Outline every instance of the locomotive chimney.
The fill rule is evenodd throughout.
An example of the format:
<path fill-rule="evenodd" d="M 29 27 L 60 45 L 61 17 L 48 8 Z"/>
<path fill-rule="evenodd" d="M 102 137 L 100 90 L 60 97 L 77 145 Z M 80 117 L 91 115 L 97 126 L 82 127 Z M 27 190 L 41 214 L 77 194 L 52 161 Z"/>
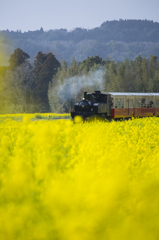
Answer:
<path fill-rule="evenodd" d="M 85 100 L 87 100 L 87 92 L 85 90 L 84 95 Z"/>

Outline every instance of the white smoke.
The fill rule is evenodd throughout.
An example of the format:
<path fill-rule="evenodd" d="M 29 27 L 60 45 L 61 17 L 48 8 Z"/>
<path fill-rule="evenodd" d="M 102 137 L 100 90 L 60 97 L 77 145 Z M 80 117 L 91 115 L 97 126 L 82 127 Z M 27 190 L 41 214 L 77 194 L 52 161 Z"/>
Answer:
<path fill-rule="evenodd" d="M 64 79 L 63 84 L 59 86 L 56 86 L 57 97 L 63 102 L 64 101 L 69 101 L 73 99 L 81 93 L 83 94 L 84 91 L 91 92 L 97 90 L 102 90 L 104 89 L 103 82 L 104 84 L 105 74 L 105 68 L 102 68 L 101 66 L 101 68 L 94 71 L 90 74 L 85 76 L 86 75 L 78 76 L 72 76 L 74 77 Z"/>

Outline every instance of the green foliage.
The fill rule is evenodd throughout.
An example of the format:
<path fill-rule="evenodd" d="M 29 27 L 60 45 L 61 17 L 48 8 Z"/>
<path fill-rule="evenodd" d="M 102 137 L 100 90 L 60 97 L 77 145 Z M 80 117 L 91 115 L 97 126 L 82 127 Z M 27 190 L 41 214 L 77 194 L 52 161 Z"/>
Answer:
<path fill-rule="evenodd" d="M 49 82 L 52 78 L 54 74 L 56 74 L 58 67 L 61 67 L 59 62 L 52 53 L 44 54 L 40 51 L 37 56 L 34 63 L 34 69 L 31 65 L 27 60 L 30 56 L 19 48 L 14 51 L 14 53 L 10 57 L 10 67 L 0 67 L 0 99 L 1 103 L 0 108 L 0 113 L 11 113 L 34 112 L 45 112 L 49 110 L 49 107 L 47 95 Z"/>
<path fill-rule="evenodd" d="M 46 116 L 47 115 L 44 115 L 36 114 L 34 118 L 32 118 L 32 121 L 37 120 L 50 120 L 65 119 L 71 119 L 71 116 L 69 115 L 63 115 L 65 114 L 62 115 L 58 114 L 60 115 L 56 114 L 58 115 L 50 115 L 50 114 Z"/>
<path fill-rule="evenodd" d="M 20 48 L 17 48 L 12 55 L 11 55 L 9 60 L 10 64 L 10 68 L 13 69 L 17 68 L 17 67 L 26 62 L 26 60 L 30 58 L 30 57 L 27 53 L 23 52 Z"/>
<path fill-rule="evenodd" d="M 62 62 L 62 66 L 58 70 L 57 74 L 53 77 L 52 81 L 49 85 L 49 88 L 48 95 L 50 107 L 52 112 L 70 112 L 73 105 L 83 97 L 83 91 L 86 90 L 91 92 L 99 88 L 101 88 L 101 84 L 103 85 L 102 79 L 104 78 L 104 67 L 102 70 L 101 67 L 105 62 L 98 56 L 94 56 L 96 57 L 89 57 L 85 60 L 79 63 L 76 62 L 75 58 L 72 58 L 72 61 L 68 69 L 65 61 Z"/>
<path fill-rule="evenodd" d="M 42 30 L 23 32 L 25 33 L 19 32 L 0 31 L 0 37 L 6 40 L 1 44 L 6 53 L 8 58 L 13 53 L 14 49 L 19 47 L 29 54 L 33 63 L 34 59 L 38 51 L 47 52 L 56 52 L 56 57 L 66 60 L 70 65 L 73 55 L 78 62 L 85 60 L 89 56 L 93 56 L 98 55 L 104 59 L 109 56 L 116 61 L 123 61 L 127 58 L 134 60 L 140 53 L 142 57 L 148 58 L 150 54 L 155 55 L 159 57 L 159 45 L 158 41 L 159 37 L 159 23 L 151 21 L 145 20 L 129 20 L 117 21 L 108 21 L 104 22 L 101 26 L 90 30 L 85 29 L 77 28 L 72 31 L 67 31 L 66 29 L 52 30 L 45 32 L 41 29 Z"/>
<path fill-rule="evenodd" d="M 149 60 L 148 60 L 140 55 L 134 60 L 135 61 L 126 59 L 124 62 L 116 62 L 107 58 L 104 62 L 99 56 L 89 57 L 78 65 L 74 58 L 69 68 L 63 67 L 59 68 L 58 72 L 50 84 L 48 94 L 50 106 L 52 111 L 57 112 L 71 112 L 71 107 L 83 97 L 83 91 L 91 92 L 98 89 L 103 91 L 112 92 L 159 92 L 159 61 L 157 62 L 156 56 L 150 56 Z M 101 64 L 99 64 L 99 59 L 100 61 Z M 101 65 L 103 67 L 101 70 Z"/>
<path fill-rule="evenodd" d="M 1 103 L 0 108 L 0 113 L 16 113 L 33 112 L 34 110 L 34 105 L 32 89 L 33 83 L 33 79 L 32 68 L 30 64 L 29 63 L 25 63 L 13 70 L 8 69 L 3 77 L 0 77 L 0 99 Z"/>
<path fill-rule="evenodd" d="M 29 113 L 36 112 L 49 112 L 50 110 L 57 113 L 70 112 L 75 103 L 79 101 L 83 96 L 83 91 L 92 92 L 96 90 L 111 92 L 159 92 L 159 61 L 157 56 L 152 55 L 147 59 L 139 55 L 133 60 L 126 59 L 123 61 L 116 62 L 108 57 L 104 60 L 100 57 L 98 55 L 89 57 L 78 63 L 74 56 L 70 65 L 64 60 L 60 63 L 52 53 L 46 53 L 38 52 L 34 62 L 33 68 L 28 61 L 28 54 L 24 53 L 21 49 L 17 49 L 11 56 L 10 67 L 0 67 L 0 113 L 21 113 L 25 112 Z"/>
<path fill-rule="evenodd" d="M 42 116 L 38 114 L 34 116 L 36 117 L 34 118 L 38 119 L 42 119 Z"/>
<path fill-rule="evenodd" d="M 98 55 L 94 57 L 86 57 L 88 58 L 79 63 L 79 68 L 80 72 L 84 72 L 85 73 L 89 72 L 93 67 L 94 71 L 96 69 L 100 66 L 104 64 L 103 63 L 102 58 L 101 59 Z"/>
<path fill-rule="evenodd" d="M 48 96 L 47 97 L 49 83 L 54 75 L 56 74 L 59 67 L 60 67 L 60 63 L 55 57 L 52 53 L 44 54 L 41 52 L 40 51 L 36 57 L 36 59 L 34 62 L 34 68 L 33 73 L 34 71 L 34 84 L 35 82 L 34 91 L 35 98 L 37 109 L 36 107 L 36 111 L 41 112 L 47 112 L 49 111 Z"/>
<path fill-rule="evenodd" d="M 4 66 L 0 66 L 0 76 L 3 77 L 6 75 L 6 70 L 7 72 L 8 67 Z"/>

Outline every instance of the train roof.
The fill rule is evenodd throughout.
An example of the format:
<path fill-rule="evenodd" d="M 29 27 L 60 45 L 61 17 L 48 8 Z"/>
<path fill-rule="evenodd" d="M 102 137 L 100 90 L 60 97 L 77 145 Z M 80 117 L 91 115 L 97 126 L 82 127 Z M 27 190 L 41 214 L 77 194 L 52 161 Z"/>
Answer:
<path fill-rule="evenodd" d="M 159 93 L 141 93 L 127 92 L 101 92 L 104 94 L 110 94 L 114 96 L 159 96 Z"/>

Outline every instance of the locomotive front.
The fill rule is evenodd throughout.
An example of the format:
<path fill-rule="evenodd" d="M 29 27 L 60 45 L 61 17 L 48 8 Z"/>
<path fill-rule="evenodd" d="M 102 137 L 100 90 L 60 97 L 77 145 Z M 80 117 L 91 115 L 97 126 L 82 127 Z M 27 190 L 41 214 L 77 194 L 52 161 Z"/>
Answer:
<path fill-rule="evenodd" d="M 73 120 L 77 117 L 75 116 L 79 116 L 81 117 L 83 121 L 87 121 L 91 119 L 100 117 L 101 119 L 109 118 L 111 113 L 111 98 L 110 94 L 101 93 L 100 91 L 95 91 L 94 93 L 90 93 L 84 92 L 84 96 L 83 100 L 78 103 L 75 104 L 75 106 L 74 111 L 71 112 L 71 116 Z"/>

